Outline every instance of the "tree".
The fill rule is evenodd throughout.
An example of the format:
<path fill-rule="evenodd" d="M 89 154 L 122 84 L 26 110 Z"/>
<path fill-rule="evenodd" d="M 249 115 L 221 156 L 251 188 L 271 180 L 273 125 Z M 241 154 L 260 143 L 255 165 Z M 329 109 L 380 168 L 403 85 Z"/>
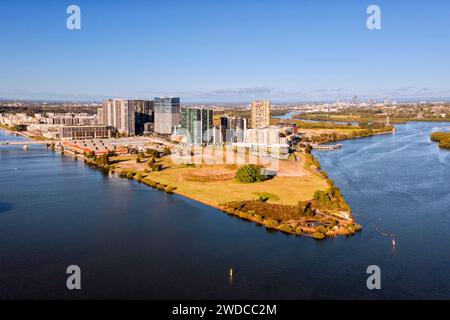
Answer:
<path fill-rule="evenodd" d="M 268 180 L 270 178 L 269 176 L 264 174 L 263 171 L 264 167 L 260 165 L 257 165 L 252 164 L 248 165 L 245 165 L 239 168 L 236 173 L 236 178 L 239 182 L 246 183 L 250 183 Z"/>
<path fill-rule="evenodd" d="M 96 163 L 101 166 L 105 166 L 110 164 L 109 158 L 108 154 L 101 154 L 103 155 L 99 155 L 96 160 Z"/>
<path fill-rule="evenodd" d="M 331 139 L 333 142 L 337 140 L 337 133 L 336 132 L 332 132 L 331 135 Z"/>
<path fill-rule="evenodd" d="M 305 148 L 305 153 L 310 154 L 311 154 L 311 149 L 312 149 L 310 145 L 311 144 L 307 144 Z"/>
<path fill-rule="evenodd" d="M 147 149 L 147 154 L 150 154 L 148 155 L 154 158 L 159 158 L 159 152 L 157 150 L 153 149 Z"/>
<path fill-rule="evenodd" d="M 171 151 L 169 147 L 165 147 L 164 149 L 164 153 L 167 155 L 170 155 L 171 153 Z"/>
<path fill-rule="evenodd" d="M 156 162 L 156 161 L 155 157 L 153 157 L 148 161 L 148 165 L 151 169 L 153 167 Z"/>
<path fill-rule="evenodd" d="M 296 206 L 298 214 L 301 216 L 314 216 L 315 214 L 311 202 L 308 201 L 308 202 L 299 201 Z"/>

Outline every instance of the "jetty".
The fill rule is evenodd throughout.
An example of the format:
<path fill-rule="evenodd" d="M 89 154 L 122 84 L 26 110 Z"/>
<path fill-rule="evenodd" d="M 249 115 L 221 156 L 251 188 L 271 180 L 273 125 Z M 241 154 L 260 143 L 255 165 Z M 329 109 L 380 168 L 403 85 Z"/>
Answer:
<path fill-rule="evenodd" d="M 312 149 L 321 150 L 330 151 L 342 148 L 342 146 L 341 144 L 331 145 L 324 145 L 314 144 L 310 144 L 310 145 Z"/>

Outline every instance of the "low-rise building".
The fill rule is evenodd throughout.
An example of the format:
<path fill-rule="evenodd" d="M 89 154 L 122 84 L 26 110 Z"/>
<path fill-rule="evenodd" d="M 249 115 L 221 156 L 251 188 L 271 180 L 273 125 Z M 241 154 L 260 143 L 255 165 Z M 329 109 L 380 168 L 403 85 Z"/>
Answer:
<path fill-rule="evenodd" d="M 112 126 L 100 125 L 94 126 L 64 126 L 59 128 L 59 139 L 70 139 L 72 140 L 83 139 L 110 138 L 112 136 L 113 130 Z"/>

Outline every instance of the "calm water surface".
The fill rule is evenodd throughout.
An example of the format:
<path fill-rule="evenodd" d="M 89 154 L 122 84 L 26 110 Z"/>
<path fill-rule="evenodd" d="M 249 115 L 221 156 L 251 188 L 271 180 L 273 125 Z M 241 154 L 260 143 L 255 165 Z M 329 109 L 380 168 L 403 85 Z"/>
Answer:
<path fill-rule="evenodd" d="M 342 150 L 317 153 L 323 167 L 341 188 L 364 230 L 356 236 L 322 241 L 269 232 L 255 224 L 243 221 L 176 195 L 171 195 L 148 188 L 133 181 L 107 176 L 69 157 L 48 151 L 45 147 L 34 146 L 26 150 L 14 146 L 0 148 L 0 299 L 27 298 L 130 298 L 147 299 L 192 298 L 313 299 L 396 298 L 450 298 L 450 152 L 439 148 L 429 140 L 429 133 L 438 130 L 450 130 L 449 123 L 412 123 L 398 126 L 397 134 L 345 141 Z M 73 263 L 82 268 L 82 291 L 74 292 L 66 290 L 66 267 Z M 382 290 L 374 292 L 366 288 L 366 267 L 373 264 L 380 265 L 382 273 Z M 22 139 L 0 131 L 0 140 Z M 228 277 L 229 267 L 237 268 L 232 283 Z M 393 249 L 392 238 L 381 233 L 394 233 L 397 246 Z"/>

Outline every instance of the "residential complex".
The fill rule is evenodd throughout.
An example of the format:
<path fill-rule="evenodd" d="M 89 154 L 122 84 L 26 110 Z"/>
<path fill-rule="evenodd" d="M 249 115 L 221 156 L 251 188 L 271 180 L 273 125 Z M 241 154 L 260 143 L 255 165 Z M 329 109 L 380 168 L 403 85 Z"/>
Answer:
<path fill-rule="evenodd" d="M 251 109 L 251 127 L 254 128 L 264 128 L 270 125 L 270 102 L 267 100 L 257 100 L 252 102 Z"/>
<path fill-rule="evenodd" d="M 38 117 L 38 119 L 42 120 L 44 123 L 52 125 L 65 125 L 69 126 L 90 125 L 95 125 L 98 123 L 98 119 L 96 115 L 89 115 L 85 113 L 55 113 L 46 113 L 46 117 Z"/>

